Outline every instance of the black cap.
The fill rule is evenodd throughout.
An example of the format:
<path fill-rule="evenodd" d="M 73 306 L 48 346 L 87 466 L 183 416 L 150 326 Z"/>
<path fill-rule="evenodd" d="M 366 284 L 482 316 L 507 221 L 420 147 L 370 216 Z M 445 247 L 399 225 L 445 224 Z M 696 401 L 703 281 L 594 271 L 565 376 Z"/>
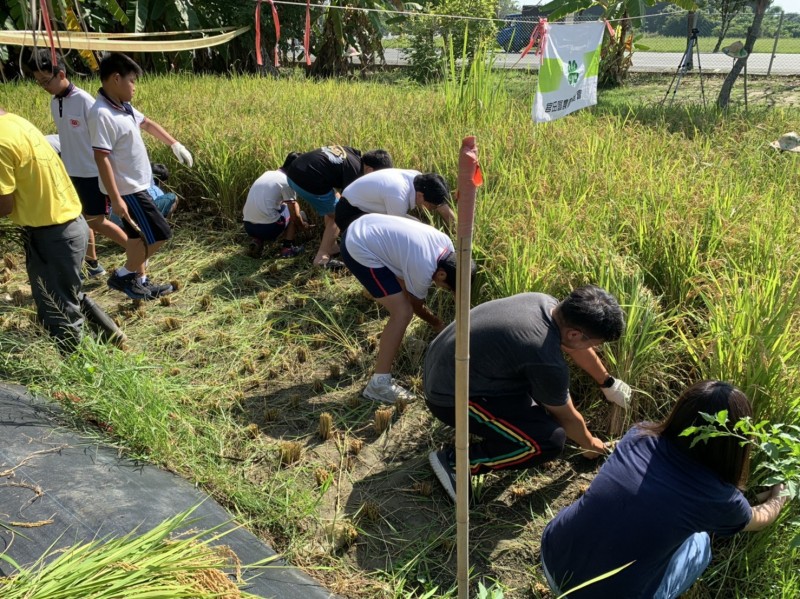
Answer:
<path fill-rule="evenodd" d="M 421 192 L 425 201 L 435 205 L 439 205 L 447 201 L 450 196 L 450 190 L 445 180 L 441 175 L 434 173 L 427 173 L 416 176 L 413 182 L 415 191 Z"/>

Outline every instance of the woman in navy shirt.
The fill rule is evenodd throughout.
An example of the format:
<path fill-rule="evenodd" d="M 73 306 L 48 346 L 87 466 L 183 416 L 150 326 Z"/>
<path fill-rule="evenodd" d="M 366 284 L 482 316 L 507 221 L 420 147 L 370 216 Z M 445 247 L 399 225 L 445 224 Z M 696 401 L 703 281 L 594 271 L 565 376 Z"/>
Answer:
<path fill-rule="evenodd" d="M 685 390 L 667 419 L 660 423 L 642 423 L 628 431 L 581 499 L 560 512 L 544 531 L 541 550 L 544 572 L 550 586 L 558 594 L 625 565 L 619 573 L 569 594 L 570 599 L 599 598 L 674 598 L 685 592 L 704 571 L 711 559 L 709 534 L 732 535 L 740 531 L 758 531 L 775 521 L 785 500 L 782 485 L 773 486 L 765 503 L 751 507 L 742 493 L 748 475 L 749 445 L 742 447 L 740 441 L 730 436 L 714 438 L 691 446 L 692 438 L 679 436 L 689 426 L 706 424 L 700 413 L 714 414 L 727 409 L 730 426 L 753 412 L 745 394 L 726 382 L 702 381 Z"/>

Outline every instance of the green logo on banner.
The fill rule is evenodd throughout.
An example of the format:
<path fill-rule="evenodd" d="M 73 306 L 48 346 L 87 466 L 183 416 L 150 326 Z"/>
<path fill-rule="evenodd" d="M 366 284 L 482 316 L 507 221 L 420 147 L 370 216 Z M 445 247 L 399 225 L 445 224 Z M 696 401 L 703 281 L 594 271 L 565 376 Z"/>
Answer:
<path fill-rule="evenodd" d="M 573 60 L 568 61 L 568 70 L 567 77 L 569 84 L 573 87 L 577 85 L 580 75 L 578 70 L 578 66 L 577 61 Z"/>

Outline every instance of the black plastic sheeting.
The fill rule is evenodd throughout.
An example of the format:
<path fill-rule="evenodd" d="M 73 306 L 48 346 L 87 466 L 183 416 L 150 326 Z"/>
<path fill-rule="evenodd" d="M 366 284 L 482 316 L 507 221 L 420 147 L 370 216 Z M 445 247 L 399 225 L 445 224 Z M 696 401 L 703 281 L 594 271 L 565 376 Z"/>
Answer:
<path fill-rule="evenodd" d="M 0 526 L 0 553 L 5 553 L 22 566 L 30 565 L 47 552 L 89 540 L 121 536 L 132 531 L 144 532 L 175 515 L 200 504 L 191 516 L 201 519 L 191 525 L 192 530 L 207 529 L 229 522 L 222 530 L 236 527 L 230 514 L 212 499 L 180 477 L 150 465 L 120 458 L 116 450 L 80 436 L 59 424 L 58 406 L 28 394 L 24 388 L 0 384 L 0 473 L 26 461 L 9 476 L 0 479 L 0 522 L 35 522 L 52 519 L 54 523 L 32 528 L 16 528 L 14 535 Z M 267 568 L 242 572 L 247 584 L 244 590 L 260 597 L 283 599 L 327 599 L 335 597 L 303 573 L 281 561 L 275 561 Z M 248 531 L 240 528 L 224 536 L 219 542 L 232 548 L 243 564 L 251 564 L 276 554 L 273 550 Z M 0 575 L 10 575 L 14 571 L 7 562 L 0 561 Z M 36 488 L 43 494 L 37 497 Z"/>

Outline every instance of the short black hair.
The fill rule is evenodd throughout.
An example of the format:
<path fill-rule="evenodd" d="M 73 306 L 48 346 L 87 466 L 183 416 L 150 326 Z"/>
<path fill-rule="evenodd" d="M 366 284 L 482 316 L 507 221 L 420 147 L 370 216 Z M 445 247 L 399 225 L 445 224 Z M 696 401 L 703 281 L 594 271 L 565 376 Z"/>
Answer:
<path fill-rule="evenodd" d="M 559 313 L 566 325 L 580 330 L 589 337 L 606 341 L 613 341 L 619 339 L 624 329 L 625 323 L 624 313 L 615 297 L 600 287 L 593 285 L 587 285 L 575 289 L 557 307 Z"/>
<path fill-rule="evenodd" d="M 104 56 L 101 61 L 99 67 L 99 72 L 101 81 L 105 81 L 114 74 L 118 74 L 123 78 L 134 72 L 138 78 L 142 75 L 142 68 L 132 59 L 123 53 L 113 52 Z"/>
<path fill-rule="evenodd" d="M 278 169 L 282 171 L 287 171 L 289 167 L 295 159 L 299 157 L 301 154 L 297 152 L 290 152 L 285 158 L 283 165 Z"/>
<path fill-rule="evenodd" d="M 57 53 L 55 62 L 52 61 L 52 54 L 50 49 L 40 49 L 32 53 L 25 65 L 33 72 L 39 71 L 52 73 L 50 74 L 55 75 L 62 71 L 66 72 L 65 64 L 61 56 Z"/>
<path fill-rule="evenodd" d="M 159 163 L 151 163 L 151 170 L 156 183 L 161 185 L 169 179 L 169 171 L 166 165 Z"/>
<path fill-rule="evenodd" d="M 437 269 L 444 271 L 446 276 L 445 283 L 454 291 L 456 290 L 457 276 L 457 257 L 455 252 L 451 252 L 439 260 L 437 264 Z M 477 271 L 477 266 L 474 260 L 471 260 L 470 269 L 470 284 L 474 283 L 474 281 Z"/>
<path fill-rule="evenodd" d="M 424 201 L 437 206 L 443 204 L 450 198 L 450 191 L 446 181 L 441 175 L 434 173 L 427 173 L 416 176 L 413 180 L 414 191 L 422 193 Z"/>
<path fill-rule="evenodd" d="M 370 167 L 374 170 L 379 170 L 393 167 L 393 162 L 389 153 L 386 150 L 380 149 L 368 151 L 361 156 L 362 166 L 362 170 L 364 166 Z"/>

